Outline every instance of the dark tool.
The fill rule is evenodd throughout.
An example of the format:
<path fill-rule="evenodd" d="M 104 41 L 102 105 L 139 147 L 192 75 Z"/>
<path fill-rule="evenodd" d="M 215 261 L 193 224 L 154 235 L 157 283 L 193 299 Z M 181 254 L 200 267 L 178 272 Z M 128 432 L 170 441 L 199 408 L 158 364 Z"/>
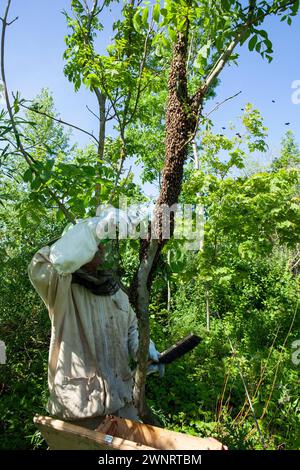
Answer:
<path fill-rule="evenodd" d="M 190 334 L 163 352 L 162 352 L 160 356 L 159 363 L 168 364 L 172 362 L 176 359 L 182 356 L 196 347 L 200 342 L 202 338 L 192 333 Z"/>

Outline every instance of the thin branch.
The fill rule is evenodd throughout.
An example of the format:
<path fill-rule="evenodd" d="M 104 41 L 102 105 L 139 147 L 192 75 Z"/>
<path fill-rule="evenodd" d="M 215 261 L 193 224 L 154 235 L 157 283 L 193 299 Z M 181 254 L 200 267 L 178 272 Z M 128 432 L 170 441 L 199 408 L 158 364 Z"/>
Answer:
<path fill-rule="evenodd" d="M 194 168 L 197 170 L 199 170 L 199 158 L 196 142 L 193 138 L 192 144 L 194 159 Z"/>
<path fill-rule="evenodd" d="M 99 88 L 95 87 L 93 89 L 95 94 L 96 94 L 97 99 L 99 108 L 99 129 L 98 150 L 98 156 L 101 160 L 103 158 L 104 150 L 106 123 L 105 117 L 106 105 L 106 96 Z"/>
<path fill-rule="evenodd" d="M 144 68 L 147 52 L 147 48 L 148 44 L 149 36 L 152 30 L 152 24 L 151 24 L 147 33 L 145 41 L 142 59 L 139 70 L 138 83 L 136 98 L 133 111 L 128 119 L 126 119 L 132 94 L 131 90 L 126 96 L 125 95 L 126 99 L 124 105 L 124 110 L 121 116 L 116 106 L 117 101 L 123 97 L 122 95 L 114 99 L 110 93 L 105 85 L 105 70 L 104 72 L 100 66 L 100 73 L 101 73 L 103 84 L 102 82 L 102 87 L 111 104 L 115 114 L 109 118 L 111 119 L 115 118 L 118 122 L 120 129 L 120 133 L 124 135 L 125 128 L 131 121 L 137 108 L 138 100 L 142 91 L 141 84 L 141 75 Z M 131 0 L 131 6 L 134 7 L 134 2 Z M 101 66 L 104 64 L 100 63 Z"/>
<path fill-rule="evenodd" d="M 4 92 L 5 99 L 12 127 L 16 140 L 17 146 L 21 151 L 24 157 L 29 166 L 35 161 L 27 154 L 22 145 L 18 131 L 15 122 L 10 102 L 7 86 L 5 70 L 5 43 L 6 29 L 8 25 L 7 19 L 11 3 L 11 0 L 8 0 L 4 16 L 4 18 L 1 18 L 2 22 L 1 48 L 1 74 Z"/>
<path fill-rule="evenodd" d="M 116 175 L 113 189 L 112 190 L 109 201 L 109 204 L 111 204 L 114 196 L 117 189 L 118 184 L 122 171 L 124 163 L 126 159 L 126 143 L 124 134 L 121 132 L 120 136 L 122 143 L 120 158 L 119 165 Z"/>
<path fill-rule="evenodd" d="M 242 93 L 242 91 L 240 91 L 235 94 L 231 96 L 216 104 L 216 106 L 203 117 L 207 118 L 209 116 L 218 109 L 226 102 L 232 99 L 233 99 Z"/>
<path fill-rule="evenodd" d="M 9 26 L 13 24 L 13 23 L 19 19 L 18 15 L 17 17 L 12 20 L 13 21 L 7 22 L 7 26 Z M 0 19 L 3 21 L 3 18 Z"/>
<path fill-rule="evenodd" d="M 122 97 L 122 95 L 116 98 L 113 98 L 113 97 L 107 88 L 105 82 L 105 71 L 102 70 L 103 65 L 101 61 L 100 64 L 100 68 L 99 70 L 101 74 L 102 83 L 102 87 L 105 94 L 109 100 L 111 104 L 111 106 L 115 113 L 115 116 L 119 124 L 120 128 L 122 127 L 122 120 L 119 114 L 116 105 L 118 100 L 119 101 Z"/>
<path fill-rule="evenodd" d="M 90 132 L 83 129 L 73 124 L 71 124 L 59 118 L 56 118 L 45 112 L 36 109 L 32 107 L 27 106 L 22 103 L 20 103 L 20 107 L 21 106 L 28 110 L 44 116 L 53 120 L 54 121 L 59 123 L 73 128 L 91 137 L 95 140 L 98 145 L 99 143 L 99 142 L 97 138 Z"/>
<path fill-rule="evenodd" d="M 110 113 L 113 108 L 112 104 L 111 104 L 107 106 L 106 116 L 105 117 L 106 121 L 108 121 L 112 119 L 116 116 L 116 115 L 115 111 L 114 113 L 110 115 Z M 120 97 L 118 98 L 117 98 L 116 102 L 117 102 Z"/>
<path fill-rule="evenodd" d="M 110 116 L 108 112 L 106 115 L 106 121 L 109 121 L 115 118 L 116 117 L 116 113 L 115 113 L 111 115 Z"/>
<path fill-rule="evenodd" d="M 85 3 L 86 7 L 86 11 L 89 18 L 88 21 L 87 28 L 87 32 L 88 36 L 90 34 L 91 26 L 92 21 L 96 13 L 97 6 L 98 4 L 98 0 L 94 0 L 93 5 L 93 7 L 91 11 L 90 11 L 86 2 Z"/>
<path fill-rule="evenodd" d="M 98 115 L 90 109 L 88 105 L 86 105 L 86 107 L 90 113 L 100 121 L 100 119 Z"/>
<path fill-rule="evenodd" d="M 131 173 L 132 166 L 131 165 L 126 176 L 122 182 L 124 184 L 122 184 L 124 188 L 126 185 L 128 180 Z"/>
<path fill-rule="evenodd" d="M 4 138 L 0 140 L 2 142 L 7 142 L 13 147 L 14 147 L 15 150 L 19 150 L 15 143 L 11 141 L 8 137 L 5 137 L 5 140 Z"/>
<path fill-rule="evenodd" d="M 103 1 L 102 6 L 98 8 L 98 0 L 93 0 L 93 5 L 92 10 L 89 10 L 89 8 L 86 0 L 84 0 L 85 5 L 86 9 L 86 13 L 88 17 L 88 21 L 86 29 L 87 33 L 86 39 L 88 39 L 87 35 L 88 36 L 89 36 L 91 31 L 92 23 L 93 18 L 100 14 L 103 10 L 106 5 L 106 0 Z M 80 26 L 81 30 L 83 31 L 81 24 Z"/>

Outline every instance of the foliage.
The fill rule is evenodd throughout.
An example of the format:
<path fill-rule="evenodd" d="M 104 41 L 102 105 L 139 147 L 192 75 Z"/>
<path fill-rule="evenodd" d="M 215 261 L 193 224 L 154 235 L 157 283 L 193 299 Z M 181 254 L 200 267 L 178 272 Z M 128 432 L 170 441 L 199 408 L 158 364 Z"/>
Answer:
<path fill-rule="evenodd" d="M 177 251 L 177 262 L 168 265 L 167 278 L 171 284 L 172 300 L 170 312 L 166 310 L 166 296 L 162 296 L 162 291 L 166 291 L 166 281 L 161 276 L 156 280 L 152 308 L 152 329 L 162 350 L 191 331 L 199 334 L 203 339 L 199 347 L 187 357 L 167 367 L 164 389 L 159 379 L 155 379 L 148 385 L 153 408 L 164 421 L 164 425 L 176 430 L 203 436 L 213 435 L 234 449 L 261 449 L 262 445 L 246 396 L 241 374 L 246 383 L 266 447 L 270 449 L 299 449 L 299 386 L 297 365 L 292 363 L 292 342 L 299 337 L 299 276 L 292 266 L 299 257 L 299 172 L 295 166 L 277 169 L 267 173 L 255 173 L 247 177 L 234 177 L 234 167 L 243 166 L 247 158 L 246 150 L 249 142 L 255 141 L 255 133 L 239 139 L 245 147 L 237 166 L 230 154 L 237 140 L 212 134 L 211 129 L 204 132 L 198 171 L 187 168 L 187 175 L 181 198 L 182 202 L 203 204 L 205 212 L 205 232 L 203 249 L 196 254 L 182 251 L 180 244 L 168 243 L 168 249 Z M 281 153 L 289 162 L 295 153 L 296 144 L 286 146 L 284 138 Z M 207 332 L 207 308 L 210 320 Z"/>
<path fill-rule="evenodd" d="M 299 401 L 297 367 L 291 363 L 291 343 L 298 338 L 300 328 L 298 310 L 299 280 L 290 269 L 291 251 L 299 242 L 298 171 L 293 168 L 234 178 L 229 167 L 223 177 L 218 173 L 220 162 L 216 155 L 219 150 L 211 133 L 203 145 L 202 162 L 206 170 L 187 171 L 189 176 L 186 180 L 182 197 L 183 202 L 201 201 L 205 205 L 206 227 L 204 249 L 197 254 L 189 252 L 180 255 L 180 241 L 173 240 L 167 248 L 175 252 L 169 263 L 163 255 L 154 283 L 151 310 L 152 337 L 161 351 L 192 330 L 204 338 L 197 350 L 167 367 L 165 379 L 152 377 L 148 385 L 148 393 L 153 410 L 168 428 L 201 436 L 213 435 L 223 441 L 232 448 L 245 449 L 262 448 L 246 398 L 239 371 L 242 370 L 265 441 L 268 448 L 299 448 Z M 1 285 L 2 306 L 0 320 L 0 336 L 5 339 L 8 349 L 8 364 L 1 371 L 1 440 L 3 448 L 36 448 L 44 445 L 32 424 L 32 416 L 36 413 L 43 413 L 47 395 L 46 373 L 50 323 L 44 307 L 29 284 L 26 271 L 30 258 L 35 251 L 62 230 L 62 221 L 58 226 L 55 215 L 56 209 L 49 206 L 38 227 L 34 219 L 28 218 L 25 227 L 19 226 L 18 211 L 31 195 L 29 190 L 24 191 L 24 184 L 6 176 L 4 188 L 9 197 L 1 211 L 1 276 L 4 281 Z M 138 264 L 137 241 L 122 244 L 125 274 L 124 281 L 128 281 Z M 172 302 L 170 311 L 166 309 L 166 279 L 171 281 Z M 206 311 L 207 293 L 210 313 L 210 333 L 206 332 Z M 243 140 L 245 155 L 250 141 L 255 140 L 255 135 Z M 73 159 L 80 159 L 82 153 L 78 150 Z M 231 350 L 230 340 L 236 353 Z"/>
<path fill-rule="evenodd" d="M 206 318 L 206 287 L 199 275 L 189 280 L 173 281 L 173 308 L 169 314 L 167 333 L 156 326 L 155 331 L 160 339 L 162 350 L 192 330 L 204 339 L 195 351 L 167 368 L 163 387 L 158 378 L 149 383 L 149 391 L 154 409 L 163 410 L 167 426 L 173 429 L 203 436 L 211 435 L 220 439 L 232 448 L 241 449 L 261 448 L 261 443 L 255 427 L 252 413 L 249 409 L 239 371 L 238 364 L 241 369 L 268 448 L 299 448 L 299 387 L 297 366 L 291 363 L 291 342 L 298 337 L 300 328 L 298 308 L 299 294 L 299 280 L 293 278 L 287 267 L 287 256 L 280 257 L 275 251 L 271 258 L 258 258 L 250 263 L 243 262 L 246 275 L 237 283 L 235 278 L 226 283 L 211 282 L 209 293 L 209 304 L 211 315 L 210 332 L 205 334 Z M 187 267 L 194 269 L 194 262 L 190 260 Z M 230 340 L 233 344 L 234 355 L 230 346 Z"/>
<path fill-rule="evenodd" d="M 216 82 L 208 80 L 222 62 L 229 64 L 237 61 L 236 46 L 247 43 L 249 48 L 271 61 L 273 52 L 272 43 L 263 25 L 265 17 L 275 14 L 290 25 L 299 8 L 299 0 L 287 2 L 282 0 L 251 2 L 246 6 L 235 0 L 210 1 L 178 0 L 137 6 L 127 3 L 121 8 L 122 18 L 114 23 L 115 36 L 103 54 L 97 50 L 103 28 L 100 14 L 113 3 L 105 0 L 100 8 L 95 0 L 91 9 L 88 1 L 71 0 L 71 13 L 65 12 L 68 28 L 65 54 L 65 73 L 77 91 L 83 84 L 96 94 L 101 115 L 105 99 L 104 122 L 112 118 L 117 136 L 103 136 L 103 152 L 93 144 L 82 149 L 70 144 L 70 134 L 64 130 L 55 109 L 51 95 L 45 89 L 31 104 L 25 115 L 21 112 L 28 102 L 15 94 L 12 113 L 31 164 L 27 167 L 6 111 L 0 112 L 1 264 L 1 295 L 0 337 L 5 339 L 8 350 L 8 363 L 1 371 L 0 391 L 1 445 L 5 448 L 35 448 L 43 445 L 31 422 L 34 412 L 43 412 L 47 391 L 46 377 L 49 324 L 44 307 L 29 284 L 26 268 L 33 253 L 61 232 L 65 217 L 57 201 L 68 207 L 75 218 L 93 214 L 99 202 L 115 201 L 119 194 L 128 195 L 131 200 L 145 200 L 142 190 L 133 183 L 132 172 L 119 181 L 125 159 L 131 156 L 143 165 L 143 181 L 159 183 L 165 156 L 165 114 L 172 49 L 181 33 L 188 32 L 187 85 L 190 98 L 204 86 L 204 101 L 210 97 Z M 245 380 L 268 448 L 299 448 L 299 394 L 296 368 L 291 361 L 291 343 L 299 334 L 298 296 L 299 280 L 296 269 L 299 244 L 299 149 L 291 134 L 286 135 L 281 152 L 269 172 L 255 173 L 246 177 L 236 176 L 236 172 L 244 167 L 248 153 L 265 152 L 267 130 L 258 110 L 248 103 L 242 118 L 242 131 L 233 137 L 213 134 L 211 121 L 201 119 L 201 133 L 196 136 L 196 145 L 201 153 L 199 169 L 194 170 L 189 162 L 185 169 L 182 202 L 203 204 L 205 212 L 205 237 L 203 249 L 197 253 L 184 251 L 179 242 L 173 240 L 164 248 L 155 277 L 150 313 L 153 338 L 161 350 L 191 330 L 203 336 L 203 341 L 196 351 L 167 368 L 165 382 L 154 377 L 149 385 L 149 393 L 154 410 L 168 427 L 198 435 L 214 435 L 233 448 L 262 448 L 246 398 L 241 373 Z M 127 285 L 138 265 L 137 241 L 120 246 L 123 261 L 124 281 Z M 172 292 L 171 305 L 167 305 L 167 282 Z M 180 98 L 180 83 L 176 90 Z"/>
<path fill-rule="evenodd" d="M 292 131 L 288 130 L 281 142 L 281 151 L 279 157 L 275 158 L 273 162 L 272 169 L 275 171 L 282 168 L 299 168 L 300 164 L 300 151 L 299 146 L 295 140 L 295 137 Z"/>
<path fill-rule="evenodd" d="M 53 217 L 43 218 L 39 225 L 33 220 L 28 218 L 25 229 L 20 226 L 15 204 L 19 204 L 27 196 L 23 194 L 21 185 L 17 186 L 14 181 L 6 181 L 6 187 L 11 199 L 0 210 L 0 231 L 1 235 L 0 244 L 1 273 L 2 279 L 0 290 L 1 302 L 0 329 L 0 337 L 5 341 L 7 349 L 7 365 L 0 365 L 0 445 L 1 449 L 26 449 L 46 446 L 35 430 L 32 419 L 35 414 L 44 412 L 47 395 L 47 361 L 50 336 L 50 322 L 42 302 L 32 288 L 27 275 L 27 267 L 35 251 L 42 245 L 46 245 L 48 240 L 54 237 L 63 227 L 55 227 Z"/>

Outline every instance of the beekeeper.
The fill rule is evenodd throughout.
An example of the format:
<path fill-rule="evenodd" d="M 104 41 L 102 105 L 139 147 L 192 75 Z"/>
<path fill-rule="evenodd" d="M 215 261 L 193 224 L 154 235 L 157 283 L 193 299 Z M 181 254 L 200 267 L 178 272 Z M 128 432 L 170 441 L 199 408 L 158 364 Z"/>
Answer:
<path fill-rule="evenodd" d="M 102 217 L 95 217 L 80 221 L 63 233 L 62 237 L 51 246 L 42 247 L 35 255 L 29 266 L 29 276 L 32 283 L 48 308 L 51 324 L 51 338 L 49 354 L 48 381 L 50 395 L 47 408 L 51 415 L 59 418 L 85 424 L 89 427 L 95 427 L 107 413 L 138 421 L 137 411 L 132 402 L 133 374 L 129 364 L 131 358 L 136 359 L 138 344 L 137 318 L 129 303 L 128 296 L 120 287 L 120 283 L 113 269 L 100 269 L 104 263 L 106 246 L 100 243 L 98 227 Z M 151 340 L 149 350 L 149 358 L 157 363 L 159 354 Z"/>

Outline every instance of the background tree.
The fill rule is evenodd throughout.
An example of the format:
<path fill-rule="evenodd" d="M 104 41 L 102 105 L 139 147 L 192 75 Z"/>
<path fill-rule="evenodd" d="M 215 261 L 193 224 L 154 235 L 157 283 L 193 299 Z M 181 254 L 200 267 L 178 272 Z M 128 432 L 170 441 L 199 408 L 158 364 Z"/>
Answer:
<path fill-rule="evenodd" d="M 286 132 L 286 133 L 282 140 L 281 144 L 282 148 L 279 156 L 275 158 L 272 165 L 272 169 L 275 171 L 282 168 L 299 168 L 300 162 L 300 151 L 299 146 L 295 139 L 294 133 L 290 130 Z"/>

